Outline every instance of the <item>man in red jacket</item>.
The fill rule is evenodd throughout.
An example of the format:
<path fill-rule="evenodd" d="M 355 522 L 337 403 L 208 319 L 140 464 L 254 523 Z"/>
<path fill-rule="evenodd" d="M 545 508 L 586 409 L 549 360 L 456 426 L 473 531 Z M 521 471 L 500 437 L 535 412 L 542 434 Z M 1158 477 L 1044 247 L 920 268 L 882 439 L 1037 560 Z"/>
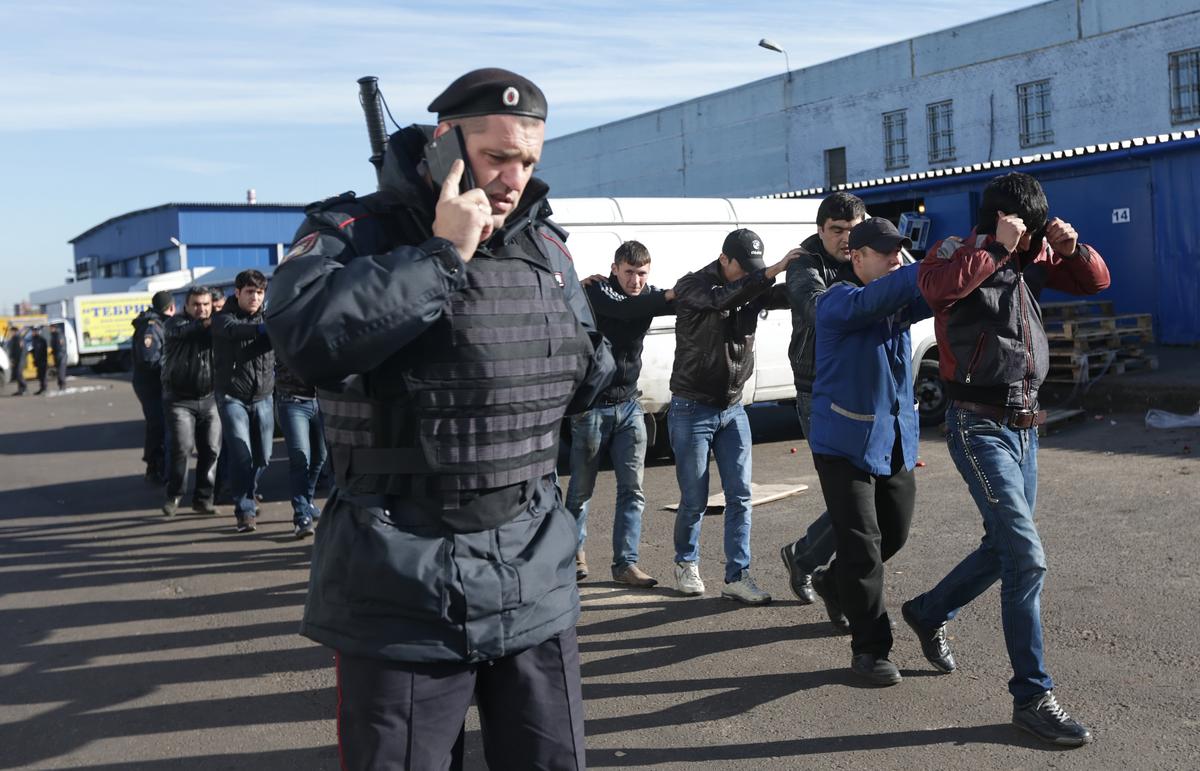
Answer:
<path fill-rule="evenodd" d="M 947 439 L 951 455 L 983 517 L 985 534 L 981 543 L 934 588 L 902 605 L 902 615 L 921 641 L 924 656 L 939 670 L 949 673 L 956 665 L 945 636 L 945 625 L 966 605 L 1000 579 L 1002 622 L 1007 650 L 1014 673 L 1008 687 L 1014 698 L 1013 724 L 1044 740 L 1064 746 L 1080 746 L 1091 741 L 1091 733 L 1058 706 L 1044 661 L 1039 602 L 1047 564 L 1034 521 L 1037 480 L 1037 428 L 1046 415 L 1039 409 L 1038 390 L 1048 371 L 1048 347 L 1037 297 L 1045 287 L 1076 294 L 1094 294 L 1110 286 L 1108 269 L 1095 248 L 1079 243 L 1075 228 L 1058 218 L 1048 219 L 1048 202 L 1038 181 L 1027 174 L 1011 173 L 992 180 L 983 192 L 976 229 L 965 239 L 949 238 L 934 246 L 921 264 L 918 285 L 934 312 L 941 373 L 953 401 L 947 414 Z"/>

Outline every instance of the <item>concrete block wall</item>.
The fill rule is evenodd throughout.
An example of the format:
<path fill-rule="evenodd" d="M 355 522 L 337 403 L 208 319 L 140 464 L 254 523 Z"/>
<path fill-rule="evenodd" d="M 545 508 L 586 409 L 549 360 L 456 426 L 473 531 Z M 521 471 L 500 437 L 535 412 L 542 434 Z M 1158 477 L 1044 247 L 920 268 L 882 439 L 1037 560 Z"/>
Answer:
<path fill-rule="evenodd" d="M 824 186 L 824 150 L 845 147 L 848 181 L 872 179 L 898 173 L 1005 158 L 1180 129 L 1170 121 L 1168 53 L 1200 46 L 1200 4 L 1195 0 L 1157 0 L 1135 4 L 1122 0 L 1053 0 L 1011 13 L 904 41 L 749 84 L 548 141 L 538 174 L 549 182 L 556 196 L 748 196 Z M 1023 149 L 1019 142 L 1017 84 L 1050 79 L 1053 142 Z M 926 105 L 952 99 L 955 160 L 935 164 L 928 161 Z M 885 168 L 882 114 L 906 109 L 909 165 L 900 169 Z"/>

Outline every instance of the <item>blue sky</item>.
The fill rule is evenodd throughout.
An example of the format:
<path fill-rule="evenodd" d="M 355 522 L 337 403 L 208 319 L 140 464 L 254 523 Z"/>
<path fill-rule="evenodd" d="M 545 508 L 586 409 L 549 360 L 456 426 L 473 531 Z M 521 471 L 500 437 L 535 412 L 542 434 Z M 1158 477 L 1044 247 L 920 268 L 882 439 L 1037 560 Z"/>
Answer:
<path fill-rule="evenodd" d="M 1032 4 L 1027 0 L 925 0 L 918 4 L 833 0 L 710 2 L 661 1 L 408 3 L 365 0 L 320 3 L 289 0 L 184 2 L 128 0 L 0 0 L 0 202 L 8 226 L 0 244 L 0 313 L 33 290 L 61 284 L 74 260 L 67 240 L 114 215 L 173 201 L 243 201 L 247 187 L 256 189 L 259 203 L 307 202 L 350 189 L 366 193 L 375 188 L 355 79 L 377 74 L 394 116 L 402 125 L 430 119 L 425 106 L 453 77 L 478 66 L 505 66 L 531 78 L 545 90 L 551 107 L 547 135 L 557 136 L 779 73 L 785 58 L 755 45 L 766 36 L 786 47 L 793 69 Z"/>

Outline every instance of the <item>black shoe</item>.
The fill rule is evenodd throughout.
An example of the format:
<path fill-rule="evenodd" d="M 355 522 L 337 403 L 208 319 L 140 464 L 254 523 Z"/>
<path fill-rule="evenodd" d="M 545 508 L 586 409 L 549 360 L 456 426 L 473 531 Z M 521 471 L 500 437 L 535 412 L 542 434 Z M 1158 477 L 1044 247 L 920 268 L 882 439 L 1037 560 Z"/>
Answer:
<path fill-rule="evenodd" d="M 789 543 L 781 548 L 781 557 L 788 573 L 790 588 L 801 604 L 808 605 L 814 604 L 816 600 L 816 595 L 813 589 L 811 578 L 811 574 L 806 573 L 795 563 L 794 558 L 796 543 Z"/>
<path fill-rule="evenodd" d="M 1022 729 L 1045 741 L 1064 746 L 1078 747 L 1091 742 L 1092 736 L 1088 729 L 1070 717 L 1058 704 L 1052 692 L 1048 692 L 1024 706 L 1014 706 L 1013 715 L 1013 724 Z"/>
<path fill-rule="evenodd" d="M 194 500 L 192 504 L 192 510 L 198 514 L 211 515 L 215 515 L 219 513 L 214 506 L 212 502 L 203 500 Z"/>
<path fill-rule="evenodd" d="M 839 634 L 850 634 L 850 628 L 848 620 L 842 611 L 840 605 L 827 582 L 831 580 L 827 569 L 821 569 L 811 575 L 811 584 L 814 591 L 823 601 L 831 624 Z"/>
<path fill-rule="evenodd" d="M 167 517 L 174 517 L 177 512 L 180 500 L 178 497 L 169 497 L 164 503 L 161 508 L 163 515 Z"/>
<path fill-rule="evenodd" d="M 897 667 L 884 656 L 878 656 L 868 653 L 853 655 L 851 666 L 851 671 L 862 678 L 875 685 L 882 686 L 890 686 L 900 683 L 902 679 L 900 672 Z"/>
<path fill-rule="evenodd" d="M 254 532 L 256 529 L 256 520 L 254 516 L 236 516 L 236 532 L 243 533 Z"/>
<path fill-rule="evenodd" d="M 916 635 L 925 657 L 933 667 L 943 673 L 952 673 L 956 668 L 956 662 L 947 640 L 945 632 L 945 623 L 931 629 L 920 624 L 913 613 L 911 606 L 913 601 L 911 600 L 902 605 L 901 610 L 902 616 L 907 624 Z"/>

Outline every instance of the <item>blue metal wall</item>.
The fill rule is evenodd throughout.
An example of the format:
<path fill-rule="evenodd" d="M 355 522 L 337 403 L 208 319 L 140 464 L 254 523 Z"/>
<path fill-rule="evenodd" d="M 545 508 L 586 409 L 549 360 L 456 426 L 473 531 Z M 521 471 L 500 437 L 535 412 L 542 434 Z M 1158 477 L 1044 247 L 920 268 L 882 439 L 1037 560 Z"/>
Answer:
<path fill-rule="evenodd" d="M 164 249 L 171 248 L 170 238 L 178 233 L 178 212 L 174 209 L 163 208 L 137 213 L 124 217 L 78 239 L 74 243 L 74 252 L 77 263 L 93 255 L 97 256 L 101 266 Z"/>
<path fill-rule="evenodd" d="M 1051 214 L 1072 223 L 1086 242 L 1095 246 L 1104 257 L 1112 275 L 1112 286 L 1098 297 L 1112 300 L 1117 313 L 1153 313 L 1157 340 L 1167 344 L 1190 344 L 1200 342 L 1200 141 L 1185 140 L 1154 148 L 1104 154 L 1020 168 L 1041 180 L 1049 198 Z M 979 193 L 996 172 L 982 172 L 855 191 L 869 206 L 921 198 L 931 221 L 930 245 L 945 236 L 968 234 L 975 220 Z M 1044 301 L 1076 299 L 1062 293 L 1046 291 Z"/>
<path fill-rule="evenodd" d="M 189 245 L 189 264 L 194 250 L 198 245 L 271 245 L 279 243 L 288 244 L 305 216 L 299 207 L 292 211 L 270 210 L 256 210 L 251 207 L 232 209 L 182 209 L 179 213 L 179 239 Z"/>

